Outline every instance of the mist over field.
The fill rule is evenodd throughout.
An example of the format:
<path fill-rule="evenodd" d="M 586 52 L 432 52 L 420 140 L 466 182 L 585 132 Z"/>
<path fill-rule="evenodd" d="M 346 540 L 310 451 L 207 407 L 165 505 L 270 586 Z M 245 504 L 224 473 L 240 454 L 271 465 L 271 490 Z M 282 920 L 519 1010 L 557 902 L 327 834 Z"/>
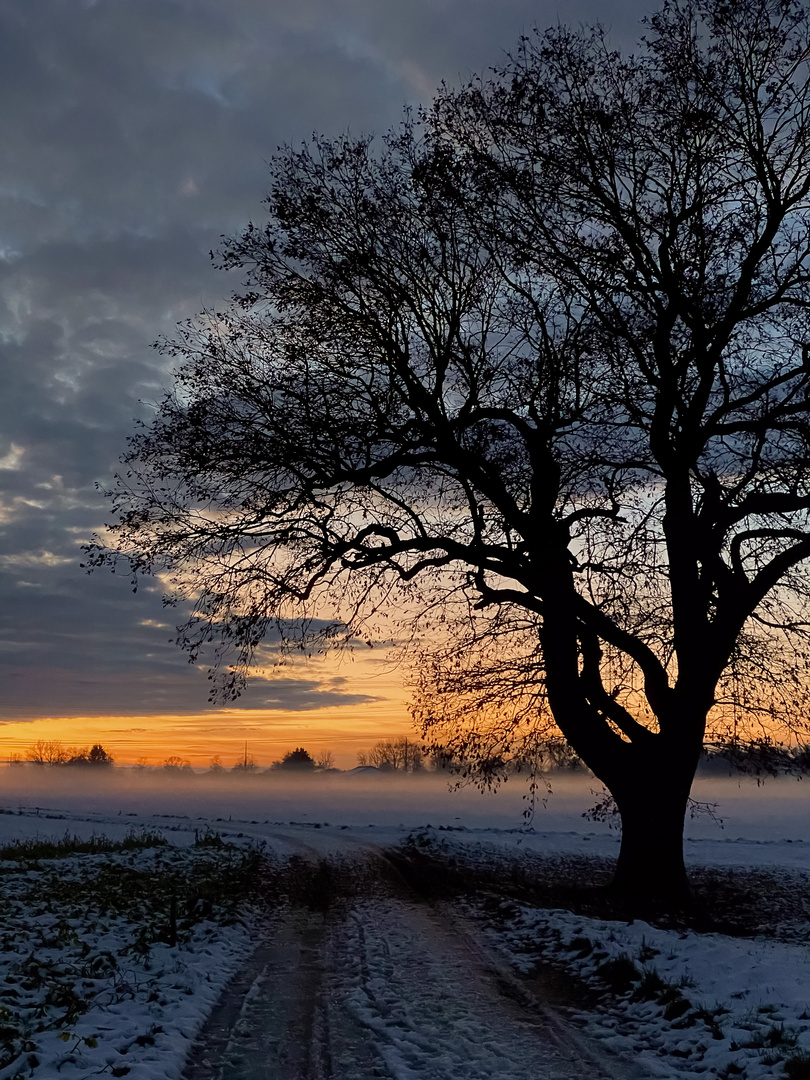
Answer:
<path fill-rule="evenodd" d="M 431 773 L 404 775 L 341 772 L 298 775 L 280 772 L 242 776 L 232 773 L 167 776 L 159 770 L 118 769 L 100 770 L 8 766 L 0 768 L 0 808 L 6 814 L 39 809 L 42 831 L 59 831 L 58 819 L 48 819 L 48 813 L 124 818 L 128 816 L 201 820 L 214 824 L 288 824 L 417 829 L 429 825 L 437 829 L 487 829 L 544 834 L 573 834 L 596 841 L 617 843 L 619 834 L 606 823 L 582 817 L 601 792 L 601 784 L 590 775 L 560 773 L 549 777 L 552 790 L 544 802 L 538 797 L 531 822 L 523 816 L 529 805 L 527 782 L 521 777 L 513 777 L 494 792 L 480 792 L 472 785 L 453 790 L 453 780 Z M 759 785 L 751 778 L 698 778 L 691 794 L 699 803 L 716 805 L 714 811 L 722 826 L 703 812 L 686 822 L 686 837 L 696 840 L 732 841 L 742 836 L 753 842 L 810 841 L 809 819 L 810 780 L 769 780 Z M 6 818 L 3 823 L 4 834 L 14 824 Z"/>

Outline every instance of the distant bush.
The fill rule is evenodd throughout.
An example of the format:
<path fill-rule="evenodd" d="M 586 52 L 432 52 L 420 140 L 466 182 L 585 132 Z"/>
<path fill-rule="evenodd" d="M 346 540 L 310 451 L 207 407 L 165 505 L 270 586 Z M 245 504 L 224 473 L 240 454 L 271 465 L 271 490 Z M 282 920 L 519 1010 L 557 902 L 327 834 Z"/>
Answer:
<path fill-rule="evenodd" d="M 175 755 L 165 758 L 161 768 L 164 774 L 174 776 L 193 776 L 194 772 L 188 760 Z"/>
<path fill-rule="evenodd" d="M 298 771 L 310 771 L 315 769 L 316 763 L 308 751 L 300 747 L 286 753 L 281 760 L 273 763 L 272 769 Z"/>
<path fill-rule="evenodd" d="M 220 849 L 233 846 L 226 843 L 219 833 L 207 826 L 201 830 L 195 830 L 195 834 L 194 847 Z"/>
<path fill-rule="evenodd" d="M 111 768 L 114 764 L 114 757 L 100 744 L 95 744 L 88 749 L 81 749 L 73 752 L 65 764 L 71 766 L 102 768 Z"/>

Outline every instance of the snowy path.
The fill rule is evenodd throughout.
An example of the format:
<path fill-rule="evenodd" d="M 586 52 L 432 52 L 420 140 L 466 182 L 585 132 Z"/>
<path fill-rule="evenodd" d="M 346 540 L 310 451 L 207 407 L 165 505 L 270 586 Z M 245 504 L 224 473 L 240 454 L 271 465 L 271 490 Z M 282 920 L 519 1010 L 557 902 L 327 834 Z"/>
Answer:
<path fill-rule="evenodd" d="M 209 1016 L 197 1042 L 189 1054 L 183 1075 L 186 1080 L 270 1080 L 277 1077 L 298 1080 L 331 1076 L 329 1070 L 322 1067 L 325 1047 L 314 1026 L 319 1016 L 322 981 L 320 954 L 324 936 L 324 916 L 299 910 L 268 929 L 268 940 L 260 945 L 248 963 L 232 982 Z"/>
<path fill-rule="evenodd" d="M 628 1079 L 642 1075 L 604 1056 L 599 1062 L 581 1034 L 535 1000 L 481 947 L 439 912 L 418 903 L 391 899 L 360 903 L 333 935 L 333 1013 L 349 1015 L 371 1035 L 388 1075 L 397 1080 L 456 1080 L 459 1076 L 469 1080 L 580 1080 L 585 1069 L 593 1080 Z M 349 1069 L 333 1073 L 339 1078 L 360 1076 Z M 334 1037 L 333 1059 L 339 1058 L 338 1038 Z"/>
<path fill-rule="evenodd" d="M 593 1080 L 638 1080 L 646 1074 L 602 1051 L 597 1053 L 581 1033 L 536 1001 L 484 947 L 446 914 L 408 895 L 392 895 L 340 905 L 326 914 L 297 907 L 267 929 L 267 939 L 215 1008 L 187 1062 L 184 1080 L 365 1080 L 372 1077 L 409 1080 L 580 1080 L 585 1070 Z"/>

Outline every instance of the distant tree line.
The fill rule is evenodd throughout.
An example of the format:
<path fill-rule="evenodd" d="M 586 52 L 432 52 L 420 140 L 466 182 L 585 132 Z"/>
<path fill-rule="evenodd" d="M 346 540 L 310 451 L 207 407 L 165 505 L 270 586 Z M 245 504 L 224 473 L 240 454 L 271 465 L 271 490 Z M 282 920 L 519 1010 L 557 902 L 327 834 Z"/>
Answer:
<path fill-rule="evenodd" d="M 706 746 L 697 771 L 704 776 L 742 774 L 759 778 L 802 775 L 810 772 L 810 744 L 801 744 L 790 747 L 764 736 L 757 741 L 738 742 L 733 739 Z M 406 736 L 380 742 L 357 754 L 358 766 L 375 768 L 383 773 L 411 774 L 429 772 L 465 775 L 465 763 L 449 751 L 434 747 L 427 751 L 417 742 Z M 541 743 L 533 750 L 524 747 L 520 753 L 507 757 L 494 754 L 487 759 L 486 768 L 490 775 L 504 777 L 518 774 L 535 775 L 565 772 L 589 772 L 586 765 L 563 739 Z M 277 773 L 318 774 L 337 771 L 333 751 L 323 750 L 314 755 L 303 747 L 295 747 L 265 769 L 258 765 L 253 755 L 245 751 L 230 769 L 224 765 L 220 755 L 213 756 L 204 775 L 256 775 Z M 26 763 L 42 768 L 79 768 L 110 769 L 116 764 L 113 756 L 100 742 L 84 748 L 63 745 L 60 740 L 39 740 L 25 750 L 23 760 L 15 754 L 8 763 L 19 765 Z M 171 754 L 158 765 L 151 765 L 142 757 L 134 767 L 138 771 L 177 777 L 198 775 L 186 758 Z"/>
<path fill-rule="evenodd" d="M 387 772 L 416 772 L 423 771 L 427 765 L 425 755 L 420 745 L 404 736 L 393 741 L 384 741 L 376 743 L 368 752 L 359 752 L 357 758 L 359 766 L 372 766 Z"/>
<path fill-rule="evenodd" d="M 114 758 L 99 742 L 87 748 L 65 747 L 60 740 L 39 740 L 25 751 L 26 760 L 37 766 L 60 767 L 80 767 L 109 768 L 114 765 Z"/>
<path fill-rule="evenodd" d="M 9 757 L 8 763 L 12 765 L 30 764 L 39 767 L 57 768 L 90 766 L 111 768 L 114 764 L 114 756 L 99 743 L 85 748 L 66 746 L 59 740 L 39 740 L 24 751 L 24 758 L 16 754 Z M 254 774 L 278 771 L 318 772 L 335 771 L 335 757 L 331 750 L 323 750 L 313 757 L 304 747 L 299 747 L 284 754 L 280 760 L 273 762 L 269 769 L 262 770 L 247 748 L 230 770 L 225 766 L 220 755 L 214 755 L 207 770 L 208 774 Z M 154 772 L 172 776 L 197 775 L 188 759 L 178 755 L 169 755 L 158 765 L 151 765 L 146 758 L 140 758 L 133 768 L 140 772 Z"/>
<path fill-rule="evenodd" d="M 761 779 L 782 776 L 799 776 L 810 773 L 810 744 L 799 744 L 791 747 L 765 736 L 757 741 L 738 742 L 733 739 L 705 747 L 697 772 L 705 776 L 746 775 Z M 427 751 L 417 742 L 406 736 L 380 742 L 357 754 L 358 766 L 377 769 L 382 773 L 408 774 L 434 772 L 465 777 L 465 763 L 449 751 L 434 747 Z M 533 750 L 524 747 L 521 752 L 508 757 L 494 754 L 486 760 L 486 769 L 491 776 L 532 775 L 591 772 L 563 739 L 541 743 Z M 303 747 L 295 747 L 263 770 L 247 748 L 231 768 L 225 766 L 220 755 L 213 756 L 204 775 L 258 775 L 289 773 L 302 775 L 341 771 L 335 767 L 335 754 L 327 749 L 313 755 Z M 14 754 L 8 761 L 13 765 L 30 764 L 39 768 L 70 768 L 112 769 L 116 761 L 113 756 L 100 742 L 84 748 L 63 745 L 60 740 L 39 740 L 25 750 L 23 759 Z M 151 765 L 142 757 L 134 767 L 136 771 L 154 773 L 169 777 L 198 776 L 188 759 L 178 755 L 169 755 L 158 765 Z"/>

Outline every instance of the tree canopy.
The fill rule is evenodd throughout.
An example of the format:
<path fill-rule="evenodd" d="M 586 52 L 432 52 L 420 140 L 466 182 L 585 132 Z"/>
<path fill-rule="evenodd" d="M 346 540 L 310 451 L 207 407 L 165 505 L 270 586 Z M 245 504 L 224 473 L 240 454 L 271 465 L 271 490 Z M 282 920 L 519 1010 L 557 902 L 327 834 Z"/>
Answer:
<path fill-rule="evenodd" d="M 316 767 L 316 761 L 305 748 L 299 747 L 285 753 L 280 761 L 274 764 L 274 768 L 295 771 L 313 771 Z"/>
<path fill-rule="evenodd" d="M 380 141 L 347 136 L 280 151 L 271 164 L 266 221 L 225 242 L 218 264 L 242 275 L 233 305 L 183 326 L 168 349 L 183 360 L 152 424 L 134 436 L 114 492 L 110 546 L 90 547 L 89 565 L 125 563 L 133 574 L 168 572 L 171 599 L 195 605 L 179 637 L 193 657 L 212 644 L 215 691 L 232 695 L 278 639 L 306 647 L 376 637 L 378 612 L 394 610 L 420 650 L 414 713 L 427 733 L 463 759 L 484 762 L 559 733 L 611 790 L 623 818 L 618 883 L 627 889 L 682 895 L 687 891 L 681 849 L 684 809 L 704 738 L 772 737 L 771 721 L 797 722 L 807 688 L 810 327 L 810 103 L 808 9 L 797 0 L 667 0 L 647 24 L 636 54 L 622 56 L 599 29 L 557 28 L 525 37 L 492 78 L 447 90 Z"/>
<path fill-rule="evenodd" d="M 100 744 L 96 743 L 89 748 L 81 749 L 74 751 L 68 760 L 67 764 L 100 768 L 108 768 L 114 766 L 114 757 Z"/>

